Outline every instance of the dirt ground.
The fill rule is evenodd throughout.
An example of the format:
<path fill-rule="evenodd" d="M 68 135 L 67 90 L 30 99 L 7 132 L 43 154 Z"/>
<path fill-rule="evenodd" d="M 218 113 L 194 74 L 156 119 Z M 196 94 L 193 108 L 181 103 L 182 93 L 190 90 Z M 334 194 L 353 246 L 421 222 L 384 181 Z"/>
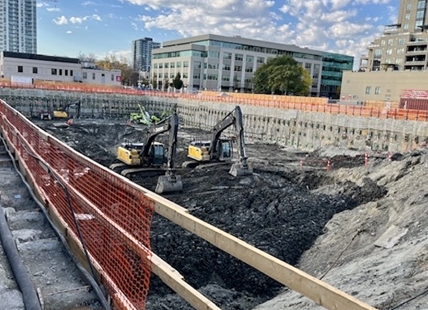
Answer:
<path fill-rule="evenodd" d="M 228 167 L 197 169 L 177 169 L 183 180 L 183 192 L 164 196 L 188 209 L 195 216 L 290 264 L 297 266 L 379 309 L 398 309 L 392 307 L 415 295 L 428 285 L 424 278 L 428 246 L 425 227 L 428 221 L 425 217 L 428 192 L 423 186 L 428 162 L 425 152 L 409 154 L 396 154 L 389 160 L 383 156 L 372 158 L 366 165 L 364 155 L 346 150 L 322 150 L 309 154 L 273 145 L 255 144 L 247 140 L 247 153 L 254 170 L 254 175 L 236 178 L 228 173 Z M 159 216 L 155 215 L 152 225 L 152 247 L 154 252 L 179 271 L 188 283 L 203 293 L 223 309 L 316 309 L 315 303 L 285 289 L 273 280 Z M 55 127 L 54 123 L 45 121 L 37 124 L 85 155 L 108 167 L 115 159 L 115 148 L 126 139 L 132 142 L 143 141 L 145 129 L 114 123 L 79 121 L 69 127 Z M 147 309 L 194 309 L 153 275 Z M 407 230 L 407 234 L 389 248 L 375 245 L 376 241 L 391 226 Z M 180 137 L 176 166 L 186 159 L 185 148 L 191 137 L 207 134 L 187 128 L 180 128 Z M 157 178 L 138 175 L 133 181 L 151 190 L 155 189 Z M 421 302 L 411 308 L 401 305 L 399 309 L 423 309 Z M 413 280 L 418 284 L 409 286 Z"/>

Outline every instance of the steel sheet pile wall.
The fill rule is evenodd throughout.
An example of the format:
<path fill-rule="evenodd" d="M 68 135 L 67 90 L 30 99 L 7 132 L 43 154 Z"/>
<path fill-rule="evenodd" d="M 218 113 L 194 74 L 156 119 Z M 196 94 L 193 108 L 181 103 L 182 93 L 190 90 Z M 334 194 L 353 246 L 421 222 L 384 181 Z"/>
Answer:
<path fill-rule="evenodd" d="M 155 203 L 141 191 L 121 177 L 110 173 L 103 167 L 79 154 L 35 126 L 19 113 L 2 101 L 0 101 L 0 128 L 3 135 L 15 151 L 15 156 L 26 173 L 27 181 L 34 185 L 38 195 L 46 204 L 50 213 L 59 220 L 66 235 L 72 238 L 81 250 L 88 253 L 92 264 L 95 268 L 102 284 L 106 287 L 115 309 L 144 309 L 148 292 L 151 270 L 150 226 Z"/>

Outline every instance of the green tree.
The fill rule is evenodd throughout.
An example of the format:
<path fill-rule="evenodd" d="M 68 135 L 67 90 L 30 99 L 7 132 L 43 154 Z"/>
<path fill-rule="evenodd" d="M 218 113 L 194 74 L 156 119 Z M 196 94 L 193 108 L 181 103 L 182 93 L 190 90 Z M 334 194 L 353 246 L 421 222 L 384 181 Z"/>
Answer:
<path fill-rule="evenodd" d="M 181 75 L 180 72 L 178 72 L 172 82 L 172 86 L 173 85 L 175 89 L 180 90 L 183 86 L 184 83 L 183 82 L 181 79 Z"/>
<path fill-rule="evenodd" d="M 254 74 L 254 78 L 253 80 L 255 93 L 272 94 L 283 94 L 304 95 L 308 95 L 311 84 L 311 78 L 307 70 L 306 70 L 295 60 L 291 56 L 285 55 L 284 55 L 268 59 L 268 61 L 260 67 L 257 70 Z"/>
<path fill-rule="evenodd" d="M 168 78 L 164 78 L 163 85 L 163 90 L 167 91 L 169 86 L 170 86 L 170 83 Z"/>

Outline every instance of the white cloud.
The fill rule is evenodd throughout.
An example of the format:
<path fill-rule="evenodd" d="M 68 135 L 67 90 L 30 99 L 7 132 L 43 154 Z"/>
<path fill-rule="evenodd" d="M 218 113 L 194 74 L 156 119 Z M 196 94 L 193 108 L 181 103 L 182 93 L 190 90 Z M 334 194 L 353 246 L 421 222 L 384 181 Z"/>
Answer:
<path fill-rule="evenodd" d="M 58 17 L 52 21 L 54 22 L 54 23 L 58 25 L 63 25 L 68 24 L 68 20 L 67 19 L 65 16 L 60 16 L 62 17 Z"/>
<path fill-rule="evenodd" d="M 60 25 L 65 25 L 69 23 L 74 24 L 83 24 L 83 22 L 89 20 L 102 21 L 101 17 L 98 15 L 95 14 L 91 16 L 77 17 L 75 17 L 73 16 L 67 19 L 65 16 L 57 17 L 57 18 L 53 20 L 55 24 Z"/>
<path fill-rule="evenodd" d="M 86 18 L 76 17 L 70 17 L 69 20 L 72 24 L 82 24 L 82 23 L 85 19 Z"/>

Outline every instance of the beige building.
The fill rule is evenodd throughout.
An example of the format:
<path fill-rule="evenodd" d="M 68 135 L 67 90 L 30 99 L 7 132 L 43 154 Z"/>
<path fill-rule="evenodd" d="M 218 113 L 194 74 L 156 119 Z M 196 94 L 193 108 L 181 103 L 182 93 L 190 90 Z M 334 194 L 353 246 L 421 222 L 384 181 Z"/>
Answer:
<path fill-rule="evenodd" d="M 390 70 L 373 71 L 369 72 L 362 72 L 344 71 L 343 73 L 341 93 L 341 102 L 343 100 L 354 103 L 372 100 L 379 101 L 387 101 L 398 102 L 401 96 L 405 90 L 428 90 L 428 70 L 422 71 L 394 71 Z"/>
<path fill-rule="evenodd" d="M 341 100 L 354 101 L 379 100 L 392 101 L 398 101 L 404 90 L 428 90 L 428 37 L 427 0 L 401 0 L 398 15 L 397 24 L 387 25 L 381 37 L 374 40 L 368 48 L 368 54 L 361 57 L 359 72 L 344 72 L 342 77 Z"/>
<path fill-rule="evenodd" d="M 73 82 L 119 86 L 121 85 L 121 70 L 98 70 L 95 66 L 82 64 L 78 58 L 73 58 L 33 54 L 12 52 L 3 51 L 0 55 L 0 74 L 2 78 L 30 79 L 46 81 Z"/>

